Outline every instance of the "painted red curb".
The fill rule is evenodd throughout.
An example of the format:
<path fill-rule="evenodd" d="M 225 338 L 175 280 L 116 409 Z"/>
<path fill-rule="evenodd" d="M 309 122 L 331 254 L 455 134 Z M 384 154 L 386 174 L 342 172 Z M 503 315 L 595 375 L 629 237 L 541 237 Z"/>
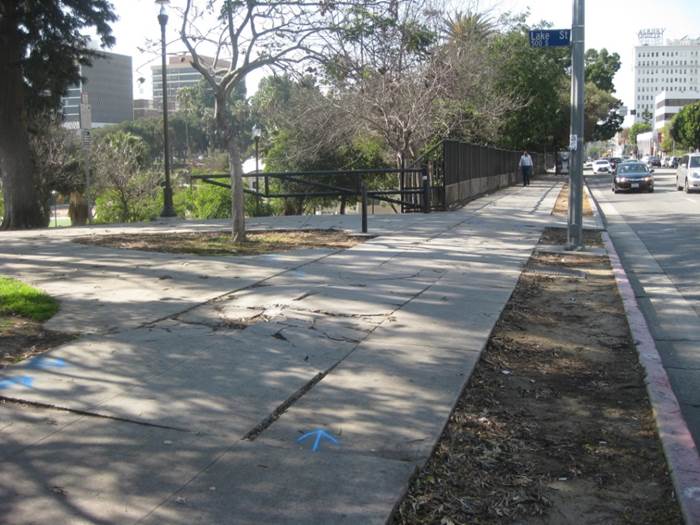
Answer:
<path fill-rule="evenodd" d="M 645 382 L 656 421 L 659 435 L 666 457 L 677 496 L 686 524 L 691 525 L 700 525 L 700 456 L 683 417 L 677 398 L 673 392 L 667 375 L 645 319 L 638 306 L 634 292 L 620 261 L 619 257 L 607 232 L 601 232 L 625 310 L 632 335 L 635 342 L 640 361 L 646 372 Z"/>

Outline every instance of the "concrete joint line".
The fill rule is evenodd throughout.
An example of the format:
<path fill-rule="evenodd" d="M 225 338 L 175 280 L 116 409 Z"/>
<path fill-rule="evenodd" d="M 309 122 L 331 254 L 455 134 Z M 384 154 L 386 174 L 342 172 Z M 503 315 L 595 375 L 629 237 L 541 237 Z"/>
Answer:
<path fill-rule="evenodd" d="M 243 439 L 253 441 L 268 428 L 318 383 L 350 357 L 359 347 L 361 343 L 369 338 L 373 332 L 395 313 L 437 284 L 442 278 L 441 274 L 434 282 L 424 287 L 397 307 L 386 314 L 378 314 L 384 317 L 382 321 L 370 329 L 362 339 L 356 342 L 355 346 L 344 356 L 324 371 L 320 372 L 304 385 L 283 402 L 269 415 L 244 435 Z"/>
<path fill-rule="evenodd" d="M 342 252 L 345 249 L 340 249 L 290 268 L 283 270 L 254 283 L 232 290 L 226 292 L 209 300 L 196 304 L 181 311 L 141 324 L 136 328 L 141 328 L 154 326 L 160 322 L 171 319 L 175 320 L 180 316 L 202 306 L 213 304 L 237 293 L 257 287 L 266 282 L 272 279 L 280 276 L 286 273 L 296 271 L 308 265 L 315 263 Z"/>
<path fill-rule="evenodd" d="M 655 343 L 645 319 L 635 299 L 634 292 L 609 235 L 604 232 L 603 239 L 609 254 L 610 261 L 639 357 L 640 362 L 644 367 L 646 373 L 645 382 L 655 417 L 659 434 L 669 467 L 677 497 L 686 523 L 691 524 L 700 523 L 700 458 L 693 439 L 681 414 L 680 405 L 672 390 L 668 376 L 664 368 Z"/>
<path fill-rule="evenodd" d="M 0 396 L 0 401 L 17 405 L 28 405 L 33 407 L 69 413 L 81 416 L 103 419 L 149 427 L 170 430 L 187 433 L 196 433 L 189 429 L 174 426 L 151 423 L 146 421 L 95 413 L 85 410 L 71 408 L 35 401 L 30 401 L 18 398 L 4 396 Z"/>

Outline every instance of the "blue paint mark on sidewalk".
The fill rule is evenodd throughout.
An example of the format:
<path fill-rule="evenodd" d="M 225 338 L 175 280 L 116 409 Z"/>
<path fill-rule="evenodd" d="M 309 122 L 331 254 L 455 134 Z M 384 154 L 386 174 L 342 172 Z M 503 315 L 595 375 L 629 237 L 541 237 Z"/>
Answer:
<path fill-rule="evenodd" d="M 56 358 L 50 358 L 41 356 L 30 360 L 26 366 L 26 368 L 34 369 L 63 368 L 69 365 L 62 359 Z"/>
<path fill-rule="evenodd" d="M 298 443 L 302 443 L 310 437 L 315 437 L 311 450 L 315 452 L 319 450 L 322 439 L 325 439 L 337 445 L 339 444 L 339 440 L 331 434 L 323 429 L 316 429 L 316 430 L 306 433 L 300 437 L 295 441 Z"/>
<path fill-rule="evenodd" d="M 31 376 L 18 376 L 14 377 L 10 377 L 2 380 L 0 380 L 0 390 L 14 387 L 15 386 L 24 386 L 28 388 L 32 388 L 33 380 Z"/>

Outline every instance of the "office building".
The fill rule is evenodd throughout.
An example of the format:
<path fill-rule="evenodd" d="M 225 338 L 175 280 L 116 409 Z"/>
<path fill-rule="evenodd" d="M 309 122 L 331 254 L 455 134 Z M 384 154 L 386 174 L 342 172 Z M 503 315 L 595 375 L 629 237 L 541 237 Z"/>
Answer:
<path fill-rule="evenodd" d="M 66 127 L 78 129 L 80 118 L 80 106 L 81 96 L 87 94 L 87 101 L 91 108 L 92 127 L 99 127 L 110 124 L 114 124 L 133 119 L 133 112 L 132 60 L 130 56 L 100 51 L 101 56 L 93 58 L 91 66 L 80 66 L 80 72 L 82 79 L 76 85 L 70 86 L 62 100 L 62 108 Z"/>
<path fill-rule="evenodd" d="M 684 106 L 700 101 L 700 91 L 686 91 L 678 93 L 673 93 L 664 91 L 656 95 L 654 109 L 654 119 L 653 126 L 655 130 L 662 130 Z"/>
<path fill-rule="evenodd" d="M 191 58 L 189 54 L 169 55 L 166 70 L 167 80 L 168 112 L 178 111 L 179 107 L 177 95 L 180 90 L 187 87 L 195 87 L 203 78 L 202 74 L 194 68 L 191 63 Z M 152 73 L 153 107 L 157 109 L 162 109 L 163 88 L 162 81 L 162 69 L 161 65 L 151 67 Z M 211 65 L 215 59 L 209 57 L 200 56 L 200 61 L 205 64 Z M 229 62 L 219 60 L 217 64 L 218 68 L 228 68 Z"/>
<path fill-rule="evenodd" d="M 133 104 L 133 116 L 134 120 L 143 118 L 156 117 L 161 115 L 162 111 L 155 107 L 153 101 L 149 99 L 134 99 Z"/>
<path fill-rule="evenodd" d="M 642 121 L 644 114 L 652 118 L 656 113 L 656 98 L 661 92 L 665 92 L 668 99 L 682 98 L 691 93 L 700 91 L 700 38 L 693 39 L 686 37 L 676 40 L 663 41 L 664 29 L 647 29 L 639 32 L 639 45 L 635 47 L 635 96 L 634 105 L 636 122 Z"/>

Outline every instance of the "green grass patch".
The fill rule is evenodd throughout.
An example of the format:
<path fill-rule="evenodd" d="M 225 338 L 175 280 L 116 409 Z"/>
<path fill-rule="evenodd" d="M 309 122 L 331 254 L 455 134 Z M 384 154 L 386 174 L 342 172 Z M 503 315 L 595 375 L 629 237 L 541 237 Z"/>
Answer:
<path fill-rule="evenodd" d="M 59 305 L 57 301 L 43 292 L 14 279 L 4 277 L 0 277 L 0 316 L 19 316 L 36 321 L 45 321 L 52 317 L 59 310 Z"/>

